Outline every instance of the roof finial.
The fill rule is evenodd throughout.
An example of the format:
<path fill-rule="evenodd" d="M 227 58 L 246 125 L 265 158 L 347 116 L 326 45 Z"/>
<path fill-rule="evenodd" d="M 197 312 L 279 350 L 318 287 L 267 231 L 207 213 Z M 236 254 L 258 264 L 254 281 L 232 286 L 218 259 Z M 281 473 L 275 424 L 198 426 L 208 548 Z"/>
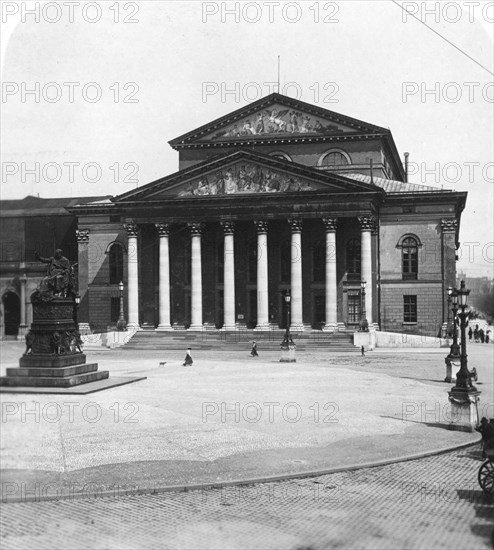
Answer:
<path fill-rule="evenodd" d="M 280 55 L 278 55 L 278 72 L 277 85 L 277 89 L 278 95 L 280 92 Z"/>

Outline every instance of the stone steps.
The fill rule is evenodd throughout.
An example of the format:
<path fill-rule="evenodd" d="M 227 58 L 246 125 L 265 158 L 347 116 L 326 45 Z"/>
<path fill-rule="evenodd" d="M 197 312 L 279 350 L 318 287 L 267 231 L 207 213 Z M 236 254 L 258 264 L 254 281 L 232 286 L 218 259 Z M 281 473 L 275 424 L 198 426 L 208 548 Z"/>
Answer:
<path fill-rule="evenodd" d="M 95 371 L 91 372 L 67 377 L 55 376 L 42 376 L 38 373 L 30 376 L 8 375 L 10 376 L 0 378 L 0 385 L 8 387 L 12 386 L 33 387 L 42 387 L 67 388 L 91 382 L 99 381 L 109 377 L 109 371 Z"/>
<path fill-rule="evenodd" d="M 94 372 L 98 370 L 98 363 L 89 363 L 66 367 L 42 368 L 31 367 L 29 368 L 7 368 L 6 371 L 7 376 L 26 377 L 67 377 Z"/>

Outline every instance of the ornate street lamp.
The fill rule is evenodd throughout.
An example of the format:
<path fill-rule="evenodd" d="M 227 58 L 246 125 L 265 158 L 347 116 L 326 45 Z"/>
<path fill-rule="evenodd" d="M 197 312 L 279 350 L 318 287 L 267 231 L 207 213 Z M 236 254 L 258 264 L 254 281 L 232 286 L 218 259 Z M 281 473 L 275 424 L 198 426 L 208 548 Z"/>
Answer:
<path fill-rule="evenodd" d="M 368 330 L 368 322 L 366 318 L 365 299 L 365 293 L 366 281 L 362 281 L 361 284 L 361 293 L 360 297 L 361 307 L 361 319 L 359 325 L 359 330 L 362 332 L 367 332 Z"/>
<path fill-rule="evenodd" d="M 120 295 L 119 297 L 120 303 L 119 318 L 117 322 L 117 331 L 127 331 L 126 322 L 124 315 L 124 304 L 123 295 L 124 285 L 122 281 L 119 284 L 119 291 Z"/>
<path fill-rule="evenodd" d="M 289 289 L 287 289 L 284 294 L 284 298 L 286 309 L 287 317 L 287 321 L 285 333 L 281 345 L 281 355 L 280 362 L 296 362 L 295 353 L 295 343 L 294 343 L 290 333 L 291 311 L 291 294 Z"/>
<path fill-rule="evenodd" d="M 456 323 L 458 308 L 458 292 L 456 288 L 448 287 L 447 291 L 448 293 L 448 313 L 447 331 L 448 333 L 450 324 L 449 319 L 449 307 L 452 302 L 453 322 L 453 340 L 449 354 L 445 357 L 446 371 L 446 376 L 444 381 L 448 383 L 454 382 L 455 378 L 453 372 L 454 367 L 453 362 L 458 362 L 460 359 L 460 348 L 457 339 L 457 321 Z"/>
<path fill-rule="evenodd" d="M 468 368 L 466 348 L 466 327 L 469 314 L 466 310 L 470 291 L 465 288 L 465 281 L 461 280 L 460 289 L 456 289 L 457 303 L 461 311 L 458 315 L 460 319 L 460 369 L 456 376 L 456 384 L 449 393 L 449 399 L 452 405 L 452 418 L 459 420 L 454 427 L 467 428 L 470 432 L 478 423 L 478 414 L 477 405 L 480 393 L 472 383 L 472 378 L 476 377 L 476 369 L 470 372 Z M 454 298 L 452 303 L 455 305 Z"/>

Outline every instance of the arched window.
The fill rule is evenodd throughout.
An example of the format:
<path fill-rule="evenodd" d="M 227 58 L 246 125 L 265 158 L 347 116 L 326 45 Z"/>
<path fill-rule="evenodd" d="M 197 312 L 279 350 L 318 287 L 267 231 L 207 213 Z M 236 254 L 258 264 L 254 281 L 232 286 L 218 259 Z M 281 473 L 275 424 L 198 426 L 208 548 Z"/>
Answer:
<path fill-rule="evenodd" d="M 315 243 L 313 250 L 313 282 L 323 282 L 325 279 L 325 273 L 326 253 L 325 240 L 320 240 Z"/>
<path fill-rule="evenodd" d="M 319 167 L 336 169 L 340 167 L 350 165 L 352 160 L 348 154 L 341 150 L 331 150 L 326 152 L 319 158 L 318 165 Z"/>
<path fill-rule="evenodd" d="M 406 237 L 401 241 L 402 255 L 402 273 L 403 279 L 417 279 L 418 269 L 418 248 L 419 244 L 414 237 Z"/>
<path fill-rule="evenodd" d="M 350 280 L 360 280 L 361 276 L 361 244 L 360 239 L 355 238 L 347 241 L 346 252 L 346 257 L 347 279 Z"/>
<path fill-rule="evenodd" d="M 110 284 L 117 284 L 123 280 L 123 249 L 121 244 L 117 243 L 113 243 L 109 249 L 109 262 Z"/>

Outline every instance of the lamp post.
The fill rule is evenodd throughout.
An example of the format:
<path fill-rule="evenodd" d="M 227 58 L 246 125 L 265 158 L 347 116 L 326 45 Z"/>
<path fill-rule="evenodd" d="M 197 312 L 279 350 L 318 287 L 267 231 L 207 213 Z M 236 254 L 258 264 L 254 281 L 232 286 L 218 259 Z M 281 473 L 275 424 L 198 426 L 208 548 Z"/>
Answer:
<path fill-rule="evenodd" d="M 286 328 L 281 346 L 281 353 L 280 362 L 296 362 L 295 353 L 295 343 L 294 343 L 290 333 L 291 309 L 291 294 L 289 289 L 287 289 L 284 294 L 284 299 L 286 307 L 286 320 L 287 318 Z"/>
<path fill-rule="evenodd" d="M 453 292 L 453 289 L 450 285 L 447 289 L 447 296 L 448 294 L 447 301 L 447 313 L 446 334 L 446 339 L 450 333 L 450 311 L 452 299 L 451 296 Z"/>
<path fill-rule="evenodd" d="M 362 281 L 361 284 L 361 292 L 360 296 L 361 308 L 361 319 L 359 325 L 359 330 L 362 332 L 367 332 L 368 330 L 368 322 L 366 318 L 365 299 L 365 293 L 366 281 Z"/>
<path fill-rule="evenodd" d="M 466 345 L 466 328 L 469 312 L 466 312 L 468 300 L 468 296 L 470 292 L 465 286 L 465 281 L 461 280 L 460 289 L 456 289 L 457 301 L 460 311 L 458 315 L 460 319 L 460 369 L 456 376 L 456 384 L 449 393 L 449 399 L 452 405 L 451 415 L 453 419 L 452 427 L 458 429 L 466 429 L 471 432 L 478 423 L 478 414 L 477 405 L 480 393 L 472 383 L 472 378 L 476 377 L 476 369 L 470 372 L 468 368 Z M 454 296 L 455 292 L 451 295 Z"/>
<path fill-rule="evenodd" d="M 460 359 L 460 348 L 458 344 L 457 331 L 457 320 L 458 304 L 458 290 L 448 286 L 448 307 L 452 302 L 453 322 L 453 340 L 449 354 L 445 357 L 446 373 L 445 382 L 450 383 L 456 380 L 453 370 L 453 362 L 458 362 Z M 449 306 L 448 309 L 448 321 L 447 326 L 449 331 Z"/>
<path fill-rule="evenodd" d="M 119 284 L 119 289 L 120 295 L 119 297 L 120 301 L 119 318 L 117 322 L 117 331 L 127 331 L 126 322 L 124 315 L 124 302 L 123 295 L 124 285 L 122 281 Z"/>

